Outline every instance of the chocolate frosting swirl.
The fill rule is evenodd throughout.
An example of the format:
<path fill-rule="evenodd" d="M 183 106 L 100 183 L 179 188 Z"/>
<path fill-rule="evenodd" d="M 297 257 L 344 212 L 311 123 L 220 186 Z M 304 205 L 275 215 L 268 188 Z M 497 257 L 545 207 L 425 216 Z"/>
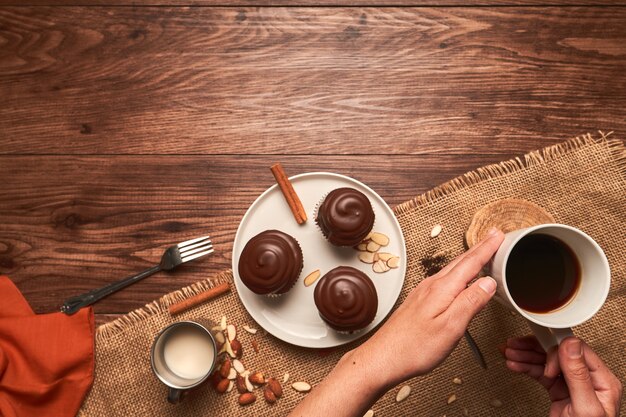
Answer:
<path fill-rule="evenodd" d="M 303 266 L 303 253 L 298 243 L 292 236 L 277 230 L 267 230 L 253 237 L 245 246 L 240 256 L 238 266 L 239 275 L 243 283 L 252 291 L 258 294 L 280 294 L 288 291 L 298 278 Z"/>
<path fill-rule="evenodd" d="M 333 190 L 326 197 L 318 209 L 316 221 L 321 230 L 330 243 L 340 246 L 352 246 L 358 244 L 366 237 L 373 227 L 375 216 L 369 199 L 361 192 L 355 189 L 346 187 Z"/>
<path fill-rule="evenodd" d="M 372 322 L 376 316 L 378 305 L 378 299 L 375 287 L 370 278 L 362 272 L 354 268 L 346 266 L 341 266 L 333 269 L 324 275 L 319 281 L 314 290 L 314 301 L 323 320 L 333 329 L 341 331 L 353 331 L 362 329 Z"/>

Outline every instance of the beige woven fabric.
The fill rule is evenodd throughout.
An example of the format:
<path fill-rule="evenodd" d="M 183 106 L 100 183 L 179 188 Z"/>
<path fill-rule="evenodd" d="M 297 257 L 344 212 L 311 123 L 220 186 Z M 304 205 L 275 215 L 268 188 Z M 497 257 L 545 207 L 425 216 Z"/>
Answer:
<path fill-rule="evenodd" d="M 593 319 L 575 329 L 599 354 L 624 382 L 626 375 L 624 311 L 626 307 L 626 260 L 624 253 L 626 230 L 626 152 L 622 142 L 601 137 L 597 142 L 588 136 L 529 154 L 524 157 L 481 168 L 449 182 L 395 209 L 407 242 L 408 270 L 400 300 L 438 263 L 463 252 L 463 236 L 474 212 L 487 203 L 506 197 L 527 199 L 545 208 L 559 222 L 576 226 L 592 236 L 606 251 L 612 270 L 612 288 L 607 303 Z M 167 405 L 165 388 L 150 371 L 149 349 L 154 336 L 161 328 L 176 320 L 204 317 L 217 320 L 224 314 L 231 323 L 255 325 L 234 292 L 193 309 L 175 318 L 169 316 L 167 306 L 220 282 L 232 280 L 232 274 L 227 271 L 214 278 L 165 296 L 141 309 L 98 329 L 95 383 L 78 416 L 284 416 L 304 397 L 287 386 L 283 398 L 271 407 L 260 397 L 254 405 L 243 407 L 238 406 L 236 391 L 219 396 L 208 385 L 198 390 L 177 406 Z M 396 387 L 373 406 L 377 416 L 462 416 L 465 408 L 470 416 L 547 416 L 548 397 L 539 386 L 525 377 L 508 373 L 495 347 L 507 337 L 530 333 L 524 321 L 493 302 L 472 322 L 470 329 L 485 356 L 489 370 L 480 369 L 463 339 L 442 366 L 429 375 L 408 381 L 413 390 L 408 399 L 400 403 L 395 402 Z M 329 354 L 290 346 L 268 335 L 240 333 L 247 368 L 281 378 L 286 371 L 290 373 L 291 381 L 304 380 L 315 385 L 323 379 L 343 353 L 355 345 L 346 346 Z M 434 224 L 443 224 L 443 232 L 435 239 L 428 237 Z M 258 354 L 252 350 L 250 343 L 254 337 L 261 347 Z M 495 399 L 501 400 L 503 406 L 496 408 L 490 404 Z M 457 400 L 448 406 L 447 398 L 455 393 Z M 453 377 L 462 377 L 462 385 L 452 384 Z M 419 346 L 415 346 L 415 355 L 420 355 Z"/>

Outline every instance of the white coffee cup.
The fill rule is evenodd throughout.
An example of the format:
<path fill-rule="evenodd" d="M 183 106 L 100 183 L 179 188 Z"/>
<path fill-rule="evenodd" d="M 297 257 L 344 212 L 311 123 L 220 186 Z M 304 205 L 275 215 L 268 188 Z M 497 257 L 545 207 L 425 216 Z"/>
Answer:
<path fill-rule="evenodd" d="M 565 338 L 573 335 L 571 328 L 588 320 L 602 307 L 608 295 L 610 286 L 610 269 L 606 256 L 598 244 L 588 235 L 576 228 L 561 224 L 543 224 L 506 233 L 504 240 L 491 262 L 490 267 L 491 276 L 497 281 L 498 286 L 495 298 L 505 306 L 515 311 L 528 320 L 531 329 L 543 347 L 546 351 L 557 345 Z M 578 289 L 569 302 L 557 309 L 544 313 L 537 313 L 528 311 L 518 306 L 511 295 L 507 286 L 506 268 L 509 257 L 516 244 L 523 238 L 532 234 L 540 234 L 552 236 L 564 242 L 574 253 L 580 263 L 580 283 Z"/>

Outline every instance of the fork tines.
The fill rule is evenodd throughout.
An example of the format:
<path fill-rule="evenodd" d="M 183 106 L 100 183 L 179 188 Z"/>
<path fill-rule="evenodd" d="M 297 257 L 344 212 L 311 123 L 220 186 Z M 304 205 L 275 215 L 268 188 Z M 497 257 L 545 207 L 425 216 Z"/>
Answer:
<path fill-rule="evenodd" d="M 180 252 L 182 262 L 186 262 L 211 253 L 213 252 L 213 248 L 212 243 L 209 238 L 209 236 L 202 236 L 204 237 L 197 238 L 180 243 L 177 246 Z"/>

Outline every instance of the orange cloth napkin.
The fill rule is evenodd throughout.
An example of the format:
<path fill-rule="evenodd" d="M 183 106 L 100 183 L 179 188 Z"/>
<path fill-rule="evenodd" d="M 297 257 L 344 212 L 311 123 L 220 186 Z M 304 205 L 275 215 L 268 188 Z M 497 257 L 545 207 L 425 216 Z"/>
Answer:
<path fill-rule="evenodd" d="M 56 417 L 75 416 L 92 384 L 94 375 L 94 318 L 92 308 L 84 308 L 71 317 L 59 312 L 57 313 L 35 315 L 27 302 L 12 282 L 6 277 L 0 276 L 0 417 L 21 417 L 52 416 Z"/>

